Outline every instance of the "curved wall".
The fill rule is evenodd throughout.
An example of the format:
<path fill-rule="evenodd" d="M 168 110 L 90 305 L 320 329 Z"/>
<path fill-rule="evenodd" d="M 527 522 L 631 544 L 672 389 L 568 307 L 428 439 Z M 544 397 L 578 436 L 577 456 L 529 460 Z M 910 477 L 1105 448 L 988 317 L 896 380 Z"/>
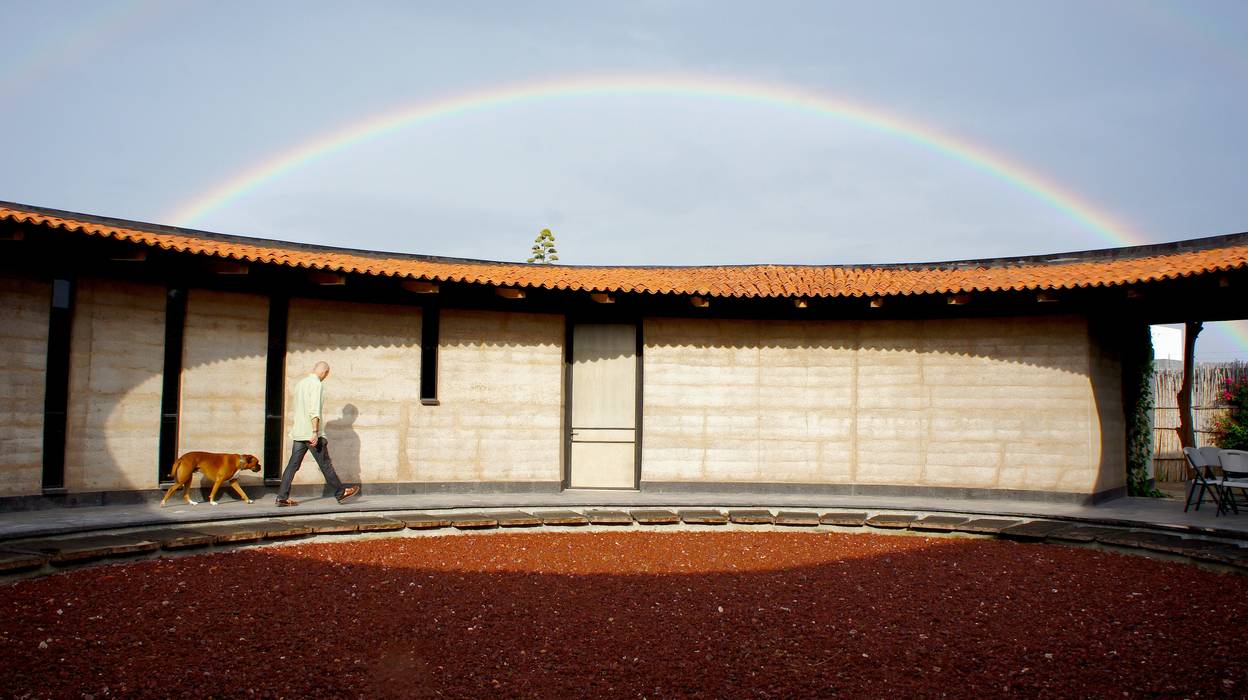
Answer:
<path fill-rule="evenodd" d="M 1121 488 L 1125 479 L 1119 357 L 1112 331 L 1072 316 L 914 321 L 768 321 L 649 318 L 644 321 L 642 488 L 709 488 L 738 485 L 886 486 L 1090 494 Z M 425 483 L 451 489 L 530 484 L 554 491 L 563 477 L 564 315 L 443 309 L 440 315 L 438 405 L 420 402 L 421 309 L 415 306 L 292 299 L 289 311 L 285 392 L 320 359 L 331 363 L 325 416 L 336 465 L 344 480 L 368 483 L 375 492 L 412 490 Z M 70 493 L 156 490 L 166 291 L 158 285 L 81 278 L 73 321 L 66 473 Z M 184 342 L 179 449 L 263 454 L 268 301 L 262 296 L 193 289 L 189 294 Z M 0 288 L 10 341 L 19 358 L 0 371 L 0 386 L 25 400 L 12 408 L 0 430 L 6 461 L 0 462 L 0 497 L 38 494 L 42 416 L 42 358 L 46 348 L 48 284 L 8 277 Z M 309 456 L 295 483 L 318 490 L 323 480 Z M 246 474 L 243 483 L 259 487 L 259 475 Z"/>

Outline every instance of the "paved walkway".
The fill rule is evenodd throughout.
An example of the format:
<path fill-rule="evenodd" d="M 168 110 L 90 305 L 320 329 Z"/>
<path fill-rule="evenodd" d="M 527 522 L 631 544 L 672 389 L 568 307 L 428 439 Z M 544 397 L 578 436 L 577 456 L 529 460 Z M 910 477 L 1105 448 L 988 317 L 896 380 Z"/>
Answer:
<path fill-rule="evenodd" d="M 1214 507 L 1207 503 L 1198 511 L 1183 513 L 1183 500 L 1167 499 L 1122 498 L 1095 505 L 1086 505 L 978 499 L 965 500 L 919 497 L 818 496 L 762 494 L 650 494 L 630 492 L 568 490 L 557 494 L 493 494 L 363 495 L 342 506 L 329 497 L 308 499 L 295 508 L 276 508 L 271 496 L 250 505 L 234 500 L 223 500 L 221 505 L 171 505 L 162 508 L 157 504 L 72 508 L 0 513 L 0 541 L 107 529 L 210 522 L 275 516 L 288 517 L 321 514 L 422 512 L 477 510 L 576 508 L 588 506 L 629 508 L 692 507 L 843 510 L 927 514 L 995 515 L 1066 520 L 1124 527 L 1151 528 L 1248 540 L 1248 510 L 1241 515 L 1216 516 Z"/>

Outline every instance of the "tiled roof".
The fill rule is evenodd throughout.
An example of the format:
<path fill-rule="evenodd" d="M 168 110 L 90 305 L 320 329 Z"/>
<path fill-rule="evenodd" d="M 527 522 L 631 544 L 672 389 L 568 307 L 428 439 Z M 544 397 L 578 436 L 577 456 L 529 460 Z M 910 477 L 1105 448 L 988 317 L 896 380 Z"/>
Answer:
<path fill-rule="evenodd" d="M 1135 284 L 1245 268 L 1248 264 L 1248 233 L 1176 243 L 1014 259 L 871 266 L 823 266 L 767 265 L 680 267 L 613 267 L 542 265 L 452 259 L 332 248 L 209 233 L 0 202 L 0 219 L 131 242 L 189 254 L 320 270 L 436 281 L 566 290 L 687 294 L 720 297 L 850 297 L 987 291 L 1060 289 Z"/>

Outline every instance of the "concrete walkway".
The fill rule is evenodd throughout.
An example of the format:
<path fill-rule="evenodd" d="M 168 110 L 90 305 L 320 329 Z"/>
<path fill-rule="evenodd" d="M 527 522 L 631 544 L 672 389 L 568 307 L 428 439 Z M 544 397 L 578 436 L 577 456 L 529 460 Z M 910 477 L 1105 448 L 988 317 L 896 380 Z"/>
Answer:
<path fill-rule="evenodd" d="M 688 508 L 692 507 L 845 510 L 885 513 L 992 515 L 1082 522 L 1091 524 L 1154 529 L 1248 541 L 1248 509 L 1241 515 L 1217 516 L 1212 504 L 1207 503 L 1198 511 L 1183 513 L 1183 500 L 1170 499 L 1122 498 L 1095 505 L 1087 505 L 978 499 L 965 500 L 917 497 L 819 496 L 763 494 L 649 494 L 634 492 L 568 490 L 557 494 L 489 494 L 363 495 L 342 506 L 331 497 L 306 499 L 298 507 L 277 509 L 271 496 L 249 505 L 231 498 L 216 506 L 201 504 L 196 506 L 147 504 L 56 509 L 0 513 L 0 541 L 112 529 L 212 522 L 278 516 L 285 518 L 321 514 L 427 512 L 518 509 L 567 509 L 585 507 L 652 508 Z"/>

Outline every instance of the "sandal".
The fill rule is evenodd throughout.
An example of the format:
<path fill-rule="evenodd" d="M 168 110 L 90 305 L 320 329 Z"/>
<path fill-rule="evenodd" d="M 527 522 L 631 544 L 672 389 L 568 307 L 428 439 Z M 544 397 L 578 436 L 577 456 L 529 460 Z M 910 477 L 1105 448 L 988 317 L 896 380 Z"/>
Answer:
<path fill-rule="evenodd" d="M 339 504 L 344 503 L 344 502 L 358 494 L 360 490 L 360 486 L 352 486 L 344 489 L 342 493 L 336 497 Z"/>
<path fill-rule="evenodd" d="M 277 507 L 288 507 L 295 506 L 299 505 L 299 502 L 295 500 L 287 498 L 288 499 L 279 499 L 275 502 Z"/>

